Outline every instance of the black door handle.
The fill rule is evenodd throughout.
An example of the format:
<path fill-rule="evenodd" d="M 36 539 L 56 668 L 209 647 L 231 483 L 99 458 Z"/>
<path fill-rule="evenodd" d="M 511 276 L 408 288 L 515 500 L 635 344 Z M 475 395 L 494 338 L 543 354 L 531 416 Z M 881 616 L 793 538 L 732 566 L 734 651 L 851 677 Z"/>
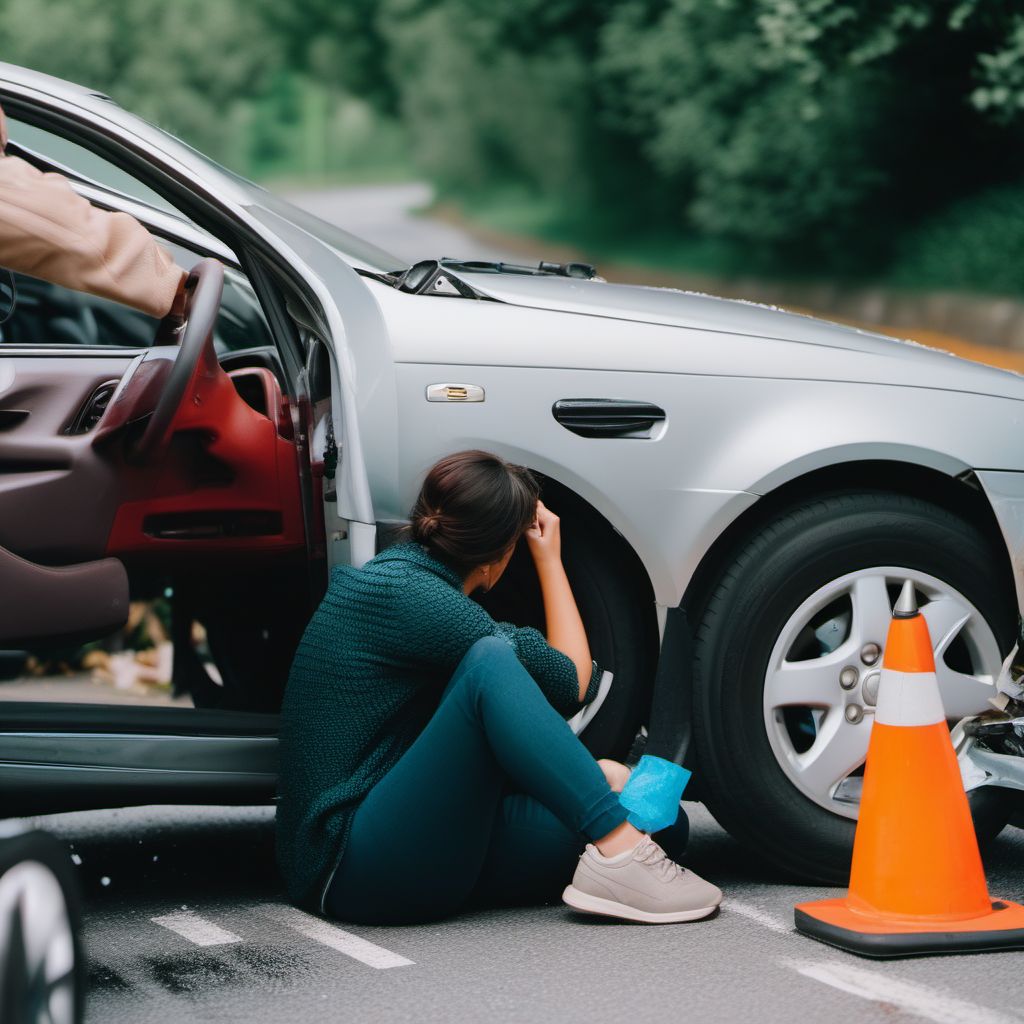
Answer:
<path fill-rule="evenodd" d="M 598 398 L 594 399 L 563 399 L 555 402 L 552 408 L 553 417 L 567 429 L 581 436 L 593 438 L 649 437 L 654 426 L 666 419 L 666 413 L 662 408 L 651 403 L 631 400 Z"/>

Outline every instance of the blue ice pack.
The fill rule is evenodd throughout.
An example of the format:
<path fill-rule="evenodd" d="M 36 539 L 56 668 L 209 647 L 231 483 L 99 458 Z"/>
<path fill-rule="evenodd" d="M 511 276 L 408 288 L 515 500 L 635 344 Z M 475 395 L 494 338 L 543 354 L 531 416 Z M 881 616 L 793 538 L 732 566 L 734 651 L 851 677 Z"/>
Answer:
<path fill-rule="evenodd" d="M 678 816 L 681 797 L 692 773 L 681 766 L 660 757 L 643 754 L 619 795 L 619 803 L 629 811 L 627 820 L 639 830 L 652 833 L 674 824 Z"/>

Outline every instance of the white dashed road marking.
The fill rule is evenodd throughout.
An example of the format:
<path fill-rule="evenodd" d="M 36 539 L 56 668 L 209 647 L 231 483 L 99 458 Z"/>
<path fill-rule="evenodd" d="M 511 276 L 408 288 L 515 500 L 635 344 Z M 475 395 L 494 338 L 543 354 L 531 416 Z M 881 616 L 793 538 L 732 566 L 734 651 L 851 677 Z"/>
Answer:
<path fill-rule="evenodd" d="M 747 918 L 771 930 L 781 934 L 792 934 L 792 929 L 786 922 L 754 906 L 731 899 L 722 900 L 721 908 L 728 913 L 734 913 Z"/>
<path fill-rule="evenodd" d="M 803 975 L 858 997 L 901 1009 L 938 1024 L 1019 1024 L 1020 1018 L 1007 1016 L 1003 1014 L 914 983 L 878 975 L 864 968 L 850 964 L 783 961 L 786 965 Z"/>
<path fill-rule="evenodd" d="M 805 976 L 857 997 L 900 1009 L 938 1024 L 1020 1024 L 1020 1018 L 1003 1014 L 919 984 L 904 981 L 854 964 L 782 960 L 781 964 Z M 721 903 L 724 911 L 742 916 L 776 933 L 793 936 L 798 934 L 786 921 L 753 905 L 727 898 Z"/>
<path fill-rule="evenodd" d="M 376 969 L 384 969 L 415 964 L 411 960 L 341 929 L 324 920 L 291 907 L 282 905 L 270 905 L 260 908 L 260 911 L 305 936 Z"/>
<path fill-rule="evenodd" d="M 184 910 L 152 918 L 152 922 L 176 933 L 196 945 L 205 947 L 232 943 L 242 941 L 240 937 L 191 911 Z"/>

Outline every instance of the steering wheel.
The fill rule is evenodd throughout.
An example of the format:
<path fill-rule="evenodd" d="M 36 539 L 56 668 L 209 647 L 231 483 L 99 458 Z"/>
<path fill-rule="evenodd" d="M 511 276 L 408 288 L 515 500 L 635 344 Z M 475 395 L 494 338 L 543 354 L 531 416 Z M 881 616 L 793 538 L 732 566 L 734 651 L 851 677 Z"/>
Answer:
<path fill-rule="evenodd" d="M 176 355 L 146 427 L 132 447 L 132 459 L 137 463 L 150 462 L 163 451 L 182 406 L 190 395 L 199 403 L 200 398 L 196 391 L 204 379 L 215 379 L 221 373 L 214 346 L 214 332 L 223 291 L 224 267 L 218 260 L 208 258 L 200 261 L 193 267 L 185 282 L 186 305 Z M 165 317 L 157 338 L 166 332 L 168 321 Z"/>

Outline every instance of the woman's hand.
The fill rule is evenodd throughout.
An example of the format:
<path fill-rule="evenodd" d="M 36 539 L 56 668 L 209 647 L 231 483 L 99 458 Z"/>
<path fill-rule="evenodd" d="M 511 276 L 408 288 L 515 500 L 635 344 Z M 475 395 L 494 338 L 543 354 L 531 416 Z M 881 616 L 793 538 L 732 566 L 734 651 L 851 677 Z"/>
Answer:
<path fill-rule="evenodd" d="M 535 564 L 540 565 L 544 563 L 560 562 L 560 518 L 545 507 L 542 501 L 537 500 L 535 523 L 525 533 L 529 548 Z"/>
<path fill-rule="evenodd" d="M 596 762 L 606 777 L 610 787 L 615 792 L 621 792 L 631 774 L 631 770 L 625 765 L 610 759 L 600 759 Z"/>
<path fill-rule="evenodd" d="M 579 686 L 579 700 L 583 702 L 592 670 L 592 661 L 586 635 L 561 558 L 559 517 L 549 510 L 538 499 L 534 524 L 525 533 L 540 584 L 545 612 L 547 641 L 550 645 L 568 656 L 576 667 Z"/>

